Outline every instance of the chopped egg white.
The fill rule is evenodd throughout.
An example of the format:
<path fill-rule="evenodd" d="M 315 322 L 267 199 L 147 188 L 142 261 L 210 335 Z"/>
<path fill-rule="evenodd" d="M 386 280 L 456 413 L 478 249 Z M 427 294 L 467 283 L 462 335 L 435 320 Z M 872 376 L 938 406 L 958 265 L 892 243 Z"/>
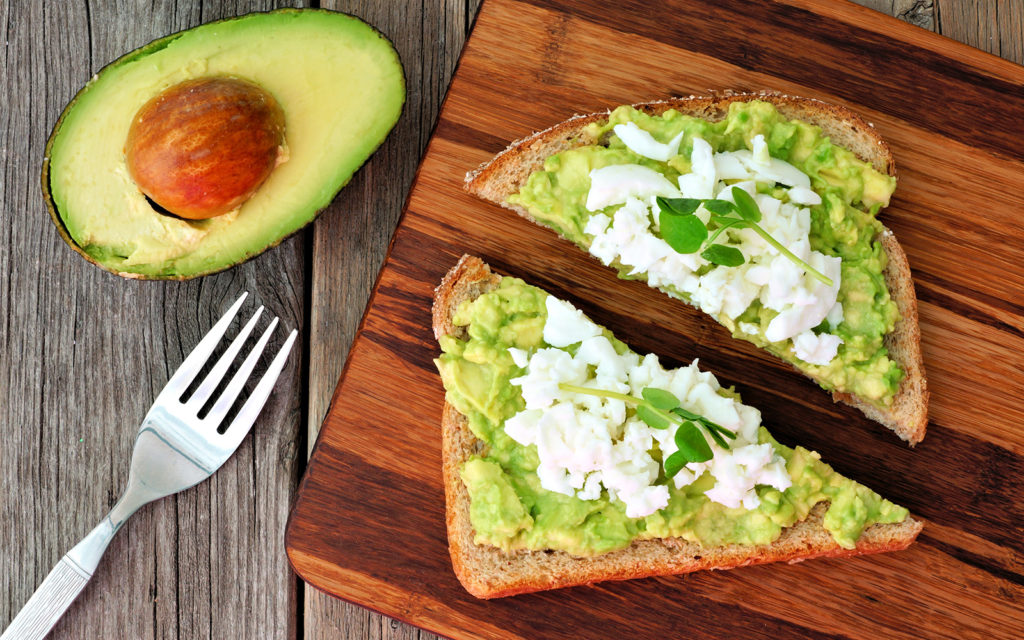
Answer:
<path fill-rule="evenodd" d="M 771 158 L 767 144 L 762 134 L 757 134 L 752 140 L 751 163 L 759 168 L 769 168 L 771 165 Z"/>
<path fill-rule="evenodd" d="M 753 177 L 751 173 L 741 161 L 734 155 L 730 153 L 716 153 L 713 160 L 719 181 L 720 180 L 747 180 Z"/>
<path fill-rule="evenodd" d="M 625 145 L 633 152 L 645 157 L 661 161 L 667 161 L 678 153 L 679 146 L 684 135 L 682 131 L 667 144 L 657 142 L 652 135 L 632 122 L 617 125 L 613 128 L 614 132 Z"/>
<path fill-rule="evenodd" d="M 545 305 L 549 313 L 543 330 L 546 343 L 551 335 L 563 346 L 579 344 L 574 357 L 560 348 L 542 348 L 529 355 L 518 349 L 509 349 L 513 360 L 527 371 L 510 383 L 520 387 L 526 408 L 504 422 L 504 431 L 520 445 L 536 445 L 539 461 L 537 472 L 542 488 L 587 500 L 597 499 L 605 489 L 611 498 L 624 503 L 628 517 L 645 517 L 668 505 L 669 487 L 657 484 L 659 464 L 650 454 L 656 442 L 665 458 L 676 451 L 673 429 L 656 430 L 630 415 L 623 400 L 565 391 L 558 386 L 563 383 L 639 396 L 645 387 L 663 388 L 677 396 L 684 407 L 738 433 L 729 450 L 720 448 L 709 438 L 714 457 L 705 463 L 690 464 L 673 479 L 677 488 L 693 482 L 706 471 L 716 478 L 715 486 L 705 494 L 711 499 L 727 506 L 752 509 L 760 505 L 755 486 L 770 485 L 784 491 L 791 483 L 783 461 L 769 445 L 756 443 L 760 416 L 759 411 L 718 393 L 720 386 L 712 374 L 698 370 L 696 361 L 689 366 L 666 371 L 652 353 L 642 358 L 631 352 L 619 355 L 599 327 L 566 302 L 548 296 Z"/>
<path fill-rule="evenodd" d="M 791 164 L 783 160 L 771 157 L 764 136 L 758 133 L 751 141 L 752 150 L 743 149 L 731 152 L 723 152 L 715 155 L 716 165 L 720 164 L 726 170 L 719 179 L 745 179 L 752 178 L 765 182 L 778 183 L 791 187 L 799 187 L 810 191 L 810 178 Z"/>
<path fill-rule="evenodd" d="M 791 487 L 791 480 L 786 470 L 784 462 L 769 444 L 751 444 L 741 447 L 736 447 L 726 456 L 717 456 L 708 462 L 693 466 L 705 466 L 718 481 L 714 487 L 704 494 L 712 500 L 732 508 L 742 507 L 748 509 L 756 508 L 759 504 L 759 499 L 755 491 L 755 485 L 769 485 L 779 488 Z"/>
<path fill-rule="evenodd" d="M 702 139 L 694 138 L 691 155 L 691 172 L 680 176 L 678 180 L 680 191 L 683 197 L 705 199 L 712 198 L 715 185 L 718 180 L 713 151 L 709 143 Z"/>
<path fill-rule="evenodd" d="M 614 165 L 592 170 L 589 175 L 591 182 L 586 204 L 586 208 L 591 211 L 597 211 L 609 206 L 622 204 L 632 197 L 648 196 L 679 197 L 679 192 L 665 176 L 650 168 L 634 164 Z"/>
<path fill-rule="evenodd" d="M 514 363 L 517 367 L 524 368 L 526 367 L 529 360 L 529 356 L 528 352 L 522 349 L 512 347 L 512 348 L 507 349 Z"/>
<path fill-rule="evenodd" d="M 584 314 L 569 304 L 551 296 L 546 299 L 546 307 L 547 317 L 543 332 L 543 338 L 545 342 L 555 347 L 565 347 L 590 337 L 600 335 L 600 328 L 584 316 Z"/>
<path fill-rule="evenodd" d="M 826 318 L 832 329 L 836 329 L 844 319 L 844 313 L 842 303 L 837 302 L 832 308 L 827 315 Z"/>
<path fill-rule="evenodd" d="M 789 189 L 788 194 L 789 202 L 800 205 L 815 206 L 821 204 L 822 200 L 821 196 L 809 188 L 800 186 L 795 186 Z"/>
<path fill-rule="evenodd" d="M 808 330 L 799 334 L 793 339 L 794 349 L 794 354 L 800 359 L 811 364 L 820 365 L 826 365 L 836 356 L 838 347 L 843 341 L 838 336 L 826 333 L 818 335 Z"/>
<path fill-rule="evenodd" d="M 828 257 L 815 251 L 803 260 L 832 280 L 832 286 L 804 277 L 803 272 L 784 256 L 778 256 L 772 260 L 771 275 L 767 289 L 763 289 L 762 301 L 766 307 L 778 310 L 779 314 L 772 319 L 765 331 L 765 338 L 772 342 L 789 339 L 822 323 L 835 304 L 839 288 L 841 273 L 841 259 L 837 257 Z M 782 267 L 784 261 L 789 267 Z M 787 274 L 783 269 L 789 270 Z"/>
<path fill-rule="evenodd" d="M 660 214 L 655 197 L 666 196 L 671 186 L 661 174 L 638 165 L 615 165 L 592 171 L 592 184 L 586 207 L 592 210 L 620 204 L 615 212 L 593 214 L 583 228 L 592 239 L 588 251 L 607 265 L 624 265 L 631 276 L 646 272 L 648 282 L 690 302 L 712 316 L 735 320 L 757 299 L 766 308 L 776 312 L 763 331 L 768 342 L 790 341 L 828 319 L 833 331 L 842 320 L 842 308 L 837 302 L 841 278 L 841 260 L 810 249 L 810 207 L 821 203 L 821 197 L 810 188 L 810 178 L 789 163 L 770 156 L 765 138 L 759 134 L 752 141 L 753 150 L 715 153 L 707 141 L 695 137 L 690 157 L 691 172 L 678 177 L 679 197 L 733 201 L 732 188 L 739 187 L 752 196 L 761 212 L 760 227 L 782 246 L 832 280 L 832 287 L 817 281 L 752 229 L 731 229 L 717 239 L 740 250 L 746 260 L 742 266 L 706 268 L 711 264 L 697 253 L 678 254 L 658 235 Z M 805 337 L 800 351 L 818 365 L 829 354 L 834 358 L 841 340 L 833 336 L 811 345 Z M 789 185 L 783 200 L 757 191 L 759 182 Z M 642 138 L 632 127 L 623 129 L 624 141 Z M 762 333 L 759 326 L 746 322 L 743 333 Z M 696 215 L 706 222 L 710 214 L 701 206 Z"/>

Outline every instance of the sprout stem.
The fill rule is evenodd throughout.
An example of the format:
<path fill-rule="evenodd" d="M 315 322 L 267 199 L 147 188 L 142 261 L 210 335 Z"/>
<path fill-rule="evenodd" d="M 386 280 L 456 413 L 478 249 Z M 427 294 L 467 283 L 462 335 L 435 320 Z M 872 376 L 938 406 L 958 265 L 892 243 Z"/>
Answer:
<path fill-rule="evenodd" d="M 791 252 L 758 225 L 754 223 L 750 223 L 750 227 L 767 242 L 790 260 L 808 271 L 813 277 L 829 287 L 833 286 L 833 281 L 829 278 L 815 269 Z"/>
<path fill-rule="evenodd" d="M 597 389 L 575 385 L 567 383 L 559 383 L 559 389 L 565 391 L 605 398 L 619 400 L 635 407 L 644 406 L 649 410 L 658 414 L 674 424 L 679 425 L 684 421 L 681 417 L 669 411 L 665 411 L 657 408 L 647 400 L 630 395 L 602 389 Z"/>
<path fill-rule="evenodd" d="M 559 383 L 559 389 L 565 391 L 606 398 L 620 400 L 634 406 L 638 406 L 642 404 L 648 404 L 645 400 L 629 395 L 602 389 L 598 389 L 580 386 L 567 383 Z"/>

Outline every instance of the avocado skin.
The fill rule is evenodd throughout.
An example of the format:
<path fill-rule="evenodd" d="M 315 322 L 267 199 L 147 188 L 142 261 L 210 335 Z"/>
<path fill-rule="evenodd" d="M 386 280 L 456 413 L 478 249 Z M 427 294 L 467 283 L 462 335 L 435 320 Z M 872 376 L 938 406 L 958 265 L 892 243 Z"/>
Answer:
<path fill-rule="evenodd" d="M 184 274 L 144 274 L 117 270 L 102 263 L 86 252 L 71 236 L 54 201 L 50 185 L 50 167 L 51 149 L 65 119 L 73 110 L 80 96 L 87 90 L 94 80 L 107 71 L 139 59 L 162 49 L 184 34 L 200 26 L 229 23 L 255 15 L 269 15 L 314 13 L 347 15 L 367 24 L 378 36 L 389 44 L 401 63 L 400 57 L 392 41 L 373 26 L 350 14 L 322 9 L 311 9 L 284 8 L 265 12 L 253 12 L 239 16 L 210 22 L 164 36 L 125 54 L 104 66 L 83 85 L 65 107 L 52 129 L 45 146 L 41 175 L 41 188 L 44 201 L 50 217 L 61 239 L 73 250 L 93 265 L 123 278 L 143 280 L 171 280 L 182 281 L 217 273 L 242 264 L 283 242 L 304 229 L 316 219 L 327 207 L 319 209 L 304 225 L 268 244 L 253 251 L 237 262 L 204 271 Z M 351 176 L 340 185 L 334 193 L 331 200 L 344 188 L 362 165 L 370 159 L 386 138 L 386 135 L 353 171 Z M 406 96 L 406 82 L 403 72 L 400 76 L 402 100 L 395 124 L 404 112 Z"/>

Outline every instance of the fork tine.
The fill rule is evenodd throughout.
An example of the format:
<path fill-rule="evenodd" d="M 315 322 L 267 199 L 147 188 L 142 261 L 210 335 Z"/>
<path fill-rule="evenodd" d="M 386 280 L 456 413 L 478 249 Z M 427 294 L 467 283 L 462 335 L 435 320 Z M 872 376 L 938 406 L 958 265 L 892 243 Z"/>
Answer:
<path fill-rule="evenodd" d="M 173 399 L 178 400 L 191 382 L 201 369 L 223 336 L 248 294 L 244 291 L 238 299 L 201 340 L 185 359 L 171 377 L 159 395 L 173 394 Z"/>
<path fill-rule="evenodd" d="M 235 338 L 227 349 L 222 355 L 198 388 L 186 404 L 187 412 L 197 413 L 211 396 L 222 379 L 244 343 L 252 331 L 264 309 L 261 305 L 252 317 Z"/>
<path fill-rule="evenodd" d="M 261 336 L 257 343 L 250 352 L 203 421 L 213 425 L 218 425 L 223 419 L 243 388 L 265 347 L 279 320 L 276 316 Z"/>
<path fill-rule="evenodd" d="M 225 432 L 224 436 L 227 441 L 225 446 L 234 449 L 239 445 L 251 428 L 269 396 L 283 368 L 297 335 L 297 330 L 293 330 L 271 363 L 255 388 Z"/>

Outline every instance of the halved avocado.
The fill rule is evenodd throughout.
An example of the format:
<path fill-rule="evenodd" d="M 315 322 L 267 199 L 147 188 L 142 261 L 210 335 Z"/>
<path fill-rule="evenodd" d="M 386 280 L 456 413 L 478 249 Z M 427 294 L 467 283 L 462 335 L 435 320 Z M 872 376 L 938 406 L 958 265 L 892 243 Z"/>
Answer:
<path fill-rule="evenodd" d="M 257 255 L 313 220 L 387 136 L 400 115 L 406 95 L 402 66 L 392 44 L 370 26 L 350 15 L 322 10 L 287 9 L 214 22 L 159 39 L 116 60 L 93 77 L 65 108 L 47 143 L 42 176 L 44 198 L 61 237 L 80 254 L 101 267 L 125 277 L 151 279 L 185 279 L 220 271 Z M 204 220 L 185 220 L 162 212 L 145 196 L 129 174 L 124 152 L 128 131 L 139 108 L 169 87 L 190 79 L 217 76 L 234 77 L 254 83 L 275 97 L 284 112 L 288 160 L 277 166 L 250 199 L 233 212 Z"/>

